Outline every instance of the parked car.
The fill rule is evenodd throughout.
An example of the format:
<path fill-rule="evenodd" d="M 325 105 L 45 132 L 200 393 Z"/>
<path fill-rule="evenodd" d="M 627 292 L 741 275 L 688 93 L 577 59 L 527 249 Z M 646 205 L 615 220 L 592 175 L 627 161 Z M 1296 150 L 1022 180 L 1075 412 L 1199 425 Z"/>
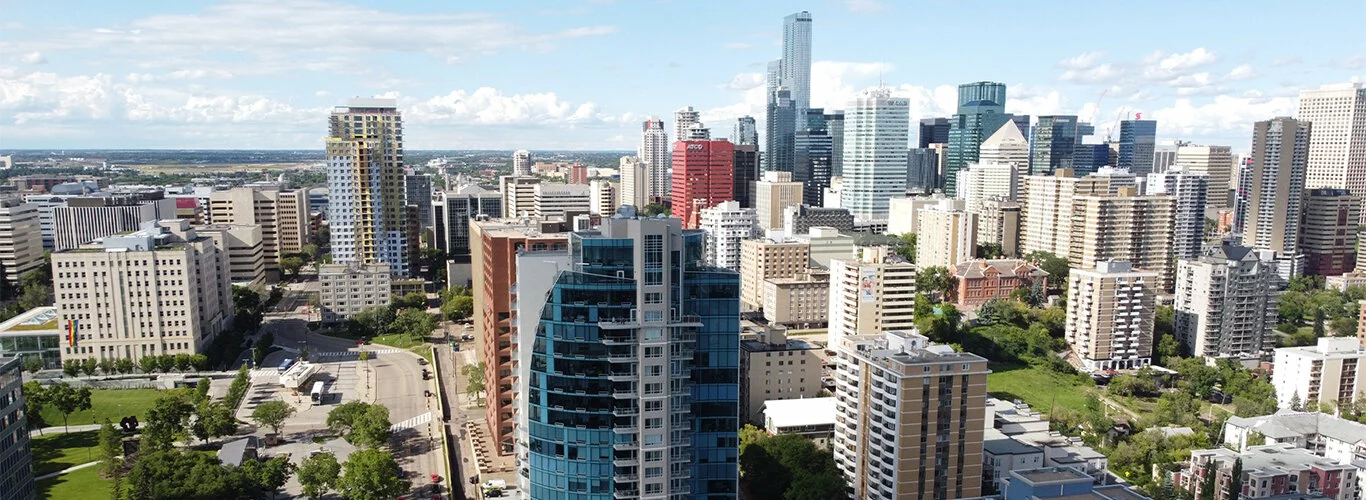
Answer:
<path fill-rule="evenodd" d="M 418 361 L 418 364 L 421 365 L 428 365 L 428 361 L 424 358 L 420 358 Z"/>

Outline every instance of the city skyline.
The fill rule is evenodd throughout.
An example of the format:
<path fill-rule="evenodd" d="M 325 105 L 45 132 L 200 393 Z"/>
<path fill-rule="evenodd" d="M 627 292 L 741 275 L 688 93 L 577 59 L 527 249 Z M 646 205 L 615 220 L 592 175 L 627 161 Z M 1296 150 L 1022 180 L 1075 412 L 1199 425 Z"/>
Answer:
<path fill-rule="evenodd" d="M 1366 79 L 1366 53 L 1353 52 L 1348 23 L 1363 7 L 1344 1 L 1326 18 L 1288 4 L 1263 3 L 1236 10 L 1200 5 L 1122 14 L 1134 30 L 1116 30 L 1107 23 L 1065 23 L 1075 44 L 1042 37 L 979 37 L 934 45 L 936 53 L 896 48 L 894 35 L 911 19 L 953 18 L 954 5 L 906 5 L 865 0 L 797 5 L 768 2 L 730 6 L 726 16 L 713 16 L 684 4 L 625 5 L 608 1 L 504 7 L 493 13 L 455 13 L 437 2 L 394 5 L 293 0 L 281 2 L 238 1 L 165 7 L 147 5 L 62 7 L 61 2 L 13 6 L 0 32 L 0 149 L 114 148 L 315 149 L 329 108 L 351 96 L 395 97 L 413 126 L 405 141 L 411 149 L 634 149 L 641 120 L 691 105 L 720 136 L 741 114 L 764 120 L 764 67 L 782 54 L 782 18 L 805 9 L 812 15 L 811 106 L 835 111 L 859 91 L 883 83 L 910 102 L 911 120 L 952 115 L 957 84 L 981 80 L 1000 81 L 1011 88 L 1006 113 L 1033 115 L 1072 114 L 1095 121 L 1097 137 L 1130 112 L 1158 121 L 1158 144 L 1180 139 L 1249 151 L 1252 122 L 1294 113 L 1299 90 Z M 993 16 L 973 20 L 981 33 L 1019 33 L 1020 28 L 1061 29 L 1064 19 L 1026 6 L 1000 6 Z M 1319 39 L 1263 41 L 1251 26 L 1274 21 L 1288 25 L 1315 24 Z M 919 24 L 917 40 L 956 37 L 952 22 Z M 691 30 L 660 30 L 649 19 L 663 19 Z M 1008 41 L 1011 57 L 989 57 Z M 1097 8 L 1096 16 L 1122 15 Z"/>

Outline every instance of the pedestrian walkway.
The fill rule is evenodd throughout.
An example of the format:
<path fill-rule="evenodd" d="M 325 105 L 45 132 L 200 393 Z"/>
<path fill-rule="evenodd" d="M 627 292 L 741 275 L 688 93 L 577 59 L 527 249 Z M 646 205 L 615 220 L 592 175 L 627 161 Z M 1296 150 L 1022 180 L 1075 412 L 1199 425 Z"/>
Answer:
<path fill-rule="evenodd" d="M 338 352 L 322 352 L 310 354 L 314 356 L 321 358 L 338 357 L 353 357 L 358 356 L 358 351 L 342 351 Z M 403 349 L 391 348 L 387 349 L 381 349 L 368 351 L 373 356 L 383 354 L 391 354 L 403 352 Z"/>
<path fill-rule="evenodd" d="M 51 478 L 93 466 L 98 465 L 101 461 L 93 461 L 64 469 L 59 471 L 38 476 L 34 478 L 35 481 L 39 481 Z"/>
<path fill-rule="evenodd" d="M 433 416 L 432 412 L 428 412 L 409 419 L 392 425 L 391 430 L 395 432 L 416 427 L 432 421 Z"/>
<path fill-rule="evenodd" d="M 73 425 L 69 426 L 69 430 L 63 426 L 45 427 L 39 430 L 41 435 L 53 433 L 80 432 L 99 430 L 101 426 L 100 424 L 86 424 L 84 425 Z"/>

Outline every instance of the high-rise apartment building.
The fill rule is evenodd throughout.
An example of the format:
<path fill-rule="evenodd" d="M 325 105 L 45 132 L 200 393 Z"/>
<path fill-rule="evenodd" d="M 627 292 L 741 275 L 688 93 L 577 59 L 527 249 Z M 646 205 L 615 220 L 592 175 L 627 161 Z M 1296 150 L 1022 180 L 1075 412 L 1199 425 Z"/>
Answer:
<path fill-rule="evenodd" d="M 971 498 L 981 493 L 983 435 L 986 423 L 987 360 L 974 354 L 956 352 L 948 346 L 931 345 L 927 338 L 910 330 L 892 330 L 874 334 L 856 335 L 829 342 L 836 352 L 836 421 L 833 448 L 837 467 L 844 473 L 852 498 L 869 499 L 931 498 L 936 499 Z"/>
<path fill-rule="evenodd" d="M 591 191 L 589 185 L 539 183 L 533 186 L 534 210 L 533 215 L 540 218 L 563 217 L 567 214 L 586 214 L 590 212 L 591 204 Z"/>
<path fill-rule="evenodd" d="M 829 273 L 814 271 L 808 274 L 785 278 L 774 278 L 763 280 L 762 297 L 764 301 L 763 316 L 769 325 L 793 328 L 822 328 L 828 325 L 827 319 L 829 300 Z M 796 380 L 804 383 L 806 380 Z"/>
<path fill-rule="evenodd" d="M 852 258 L 833 258 L 830 264 L 829 345 L 837 345 L 837 339 L 852 335 L 873 334 L 888 330 L 914 329 L 914 308 L 916 289 L 917 266 L 907 261 L 887 246 L 855 247 Z"/>
<path fill-rule="evenodd" d="M 855 233 L 855 226 L 853 217 L 847 210 L 840 208 L 815 207 L 805 204 L 786 207 L 783 212 L 783 225 L 782 229 L 786 235 L 793 236 L 807 235 L 812 227 L 830 228 L 843 233 Z"/>
<path fill-rule="evenodd" d="M 1271 120 L 1255 122 L 1251 160 L 1248 172 L 1249 189 L 1246 214 L 1243 221 L 1243 245 L 1251 248 L 1271 250 L 1281 255 L 1298 255 L 1298 243 L 1308 147 L 1311 134 L 1311 123 L 1280 116 Z"/>
<path fill-rule="evenodd" d="M 1323 403 L 1343 404 L 1348 401 L 1356 401 L 1366 389 L 1366 347 L 1361 346 L 1356 338 L 1348 337 L 1318 338 L 1316 346 L 1276 348 L 1273 360 L 1275 368 L 1271 378 L 1279 407 L 1283 409 L 1292 408 L 1297 401 L 1304 405 Z"/>
<path fill-rule="evenodd" d="M 513 388 L 515 380 L 513 342 L 517 337 L 518 325 L 516 305 L 518 301 L 518 253 L 550 251 L 564 253 L 568 247 L 568 235 L 564 224 L 541 221 L 507 220 L 471 220 L 469 229 L 472 254 L 473 291 L 476 307 L 473 316 L 476 334 L 482 338 L 479 360 L 485 364 L 485 386 L 488 393 L 485 411 L 485 422 L 499 454 L 511 454 L 514 448 L 514 429 Z M 541 300 L 532 293 L 522 300 Z"/>
<path fill-rule="evenodd" d="M 983 202 L 994 199 L 1012 201 L 1017 199 L 1020 181 L 1019 177 L 1020 168 L 1014 165 L 1002 163 L 974 163 L 967 168 L 959 172 L 959 189 L 956 197 L 964 201 L 966 210 L 975 213 L 980 212 Z"/>
<path fill-rule="evenodd" d="M 638 160 L 644 165 L 644 194 L 648 201 L 635 205 L 643 208 L 648 203 L 660 202 L 670 196 L 670 179 L 668 173 L 670 165 L 672 147 L 667 132 L 664 128 L 662 120 L 652 116 L 642 124 L 642 140 L 637 156 Z"/>
<path fill-rule="evenodd" d="M 525 401 L 527 460 L 523 462 L 531 498 L 552 498 L 570 491 L 586 498 L 736 498 L 738 489 L 739 365 L 739 283 L 735 272 L 705 266 L 702 231 L 684 229 L 677 218 L 639 218 L 621 216 L 605 219 L 599 230 L 572 233 L 570 267 L 561 270 L 549 290 L 517 291 L 546 298 L 542 311 L 520 311 L 517 316 L 539 315 L 536 332 L 519 332 L 519 345 L 544 345 L 530 354 L 530 362 L 516 364 L 521 375 L 527 378 Z"/>
<path fill-rule="evenodd" d="M 1021 257 L 1020 249 L 1021 217 L 1021 205 L 1015 202 L 996 199 L 983 202 L 975 213 L 977 221 L 977 244 L 998 244 L 1004 257 Z"/>
<path fill-rule="evenodd" d="M 1171 289 L 1175 271 L 1172 246 L 1175 214 L 1175 199 L 1170 196 L 1140 196 L 1133 187 L 1125 187 L 1116 196 L 1080 196 L 1074 199 L 1074 222 L 1068 259 L 1073 265 L 1090 270 L 1105 261 L 1124 261 L 1138 268 L 1155 272 L 1158 276 L 1154 283 L 1160 290 L 1167 291 Z"/>
<path fill-rule="evenodd" d="M 792 92 L 791 97 L 798 112 L 804 114 L 806 109 L 810 108 L 811 84 L 812 18 L 809 12 L 803 11 L 784 17 L 782 56 L 780 79 L 780 85 Z"/>
<path fill-rule="evenodd" d="M 950 199 L 942 194 L 937 193 L 929 196 L 901 197 L 889 199 L 889 219 L 886 234 L 902 235 L 915 233 L 919 233 L 918 220 L 918 212 L 926 207 L 938 204 L 940 200 Z"/>
<path fill-rule="evenodd" d="M 366 309 L 387 307 L 393 298 L 393 282 L 390 276 L 391 271 L 386 264 L 326 264 L 319 266 L 318 274 L 320 285 L 319 301 L 321 321 L 326 324 L 336 324 L 352 318 Z"/>
<path fill-rule="evenodd" d="M 741 308 L 745 311 L 759 311 L 765 306 L 764 281 L 776 278 L 789 278 L 805 274 L 810 268 L 811 252 L 809 243 L 795 240 L 752 239 L 741 241 L 741 272 L 740 294 Z"/>
<path fill-rule="evenodd" d="M 1208 176 L 1208 207 L 1213 208 L 1229 208 L 1229 191 L 1237 188 L 1232 159 L 1230 146 L 1182 145 L 1176 149 L 1175 165 L 1183 168 L 1185 172 L 1193 174 L 1203 174 Z"/>
<path fill-rule="evenodd" d="M 821 357 L 817 355 L 818 346 L 798 338 L 789 339 L 783 326 L 770 325 L 760 332 L 756 340 L 742 340 L 740 344 L 740 414 L 743 421 L 759 425 L 765 422 L 764 402 L 770 401 L 815 398 L 821 394 L 823 373 Z"/>
<path fill-rule="evenodd" d="M 1154 339 L 1155 297 L 1157 290 L 1154 284 L 1158 276 L 1155 272 L 1134 269 L 1129 262 L 1103 261 L 1094 268 L 1073 268 L 1070 272 L 1068 291 L 1065 338 L 1087 371 L 1119 369 L 1135 369 L 1150 365 Z"/>
<path fill-rule="evenodd" d="M 374 99 L 352 98 L 346 106 L 334 108 L 331 114 L 329 135 L 326 140 L 327 170 L 329 193 L 329 226 L 332 254 L 335 263 L 388 263 L 392 273 L 403 277 L 411 274 L 408 232 L 405 221 L 406 205 L 403 175 L 402 119 L 395 99 Z"/>
<path fill-rule="evenodd" d="M 51 257 L 58 321 L 68 332 L 62 351 L 62 359 L 139 359 L 145 356 L 168 354 L 197 354 L 208 348 L 218 333 L 232 326 L 233 313 L 229 263 L 212 238 L 198 234 L 187 220 L 162 221 L 131 233 L 103 238 L 102 243 L 54 253 Z"/>
<path fill-rule="evenodd" d="M 419 227 L 424 230 L 431 227 L 433 223 L 432 211 L 433 184 L 431 175 L 419 174 L 407 174 L 403 176 L 405 192 L 406 203 L 417 207 Z"/>
<path fill-rule="evenodd" d="M 1032 148 L 1028 175 L 1047 174 L 1059 169 L 1077 169 L 1075 162 L 1077 150 L 1082 144 L 1085 136 L 1094 134 L 1094 127 L 1087 123 L 1080 121 L 1076 115 L 1047 115 L 1039 117 L 1033 129 Z"/>
<path fill-rule="evenodd" d="M 618 183 L 608 179 L 594 179 L 588 182 L 590 194 L 590 205 L 589 210 L 591 214 L 600 215 L 609 215 L 614 214 L 617 208 L 621 205 L 617 200 L 618 188 Z"/>
<path fill-rule="evenodd" d="M 1152 172 L 1156 142 L 1156 134 L 1157 122 L 1153 120 L 1123 120 L 1120 123 L 1119 154 L 1116 167 L 1126 169 L 1135 175 L 1144 176 Z"/>
<path fill-rule="evenodd" d="M 803 200 L 808 203 L 819 205 L 823 197 L 823 190 L 829 187 L 832 175 L 833 145 L 832 138 L 827 130 L 823 112 L 820 108 L 814 108 L 806 116 L 806 123 L 804 127 L 800 126 L 794 137 L 794 165 L 793 180 L 804 184 Z"/>
<path fill-rule="evenodd" d="M 15 285 L 19 284 L 22 276 L 44 265 L 44 253 L 37 209 L 35 205 L 23 202 L 17 197 L 0 199 L 0 264 L 3 264 L 4 272 L 0 279 L 4 279 Z"/>
<path fill-rule="evenodd" d="M 1307 174 L 1306 188 L 1326 187 L 1344 189 L 1360 194 L 1366 194 L 1366 84 L 1358 83 L 1329 85 L 1317 89 L 1301 90 L 1296 118 L 1301 123 L 1312 123 L 1313 132 L 1308 139 Z"/>
<path fill-rule="evenodd" d="M 532 168 L 533 164 L 531 151 L 526 150 L 516 150 L 513 155 L 513 162 L 512 175 L 517 176 L 533 176 Z"/>
<path fill-rule="evenodd" d="M 1355 267 L 1357 251 L 1356 244 L 1363 197 L 1343 189 L 1320 188 L 1305 190 L 1303 194 L 1298 249 L 1305 257 L 1304 274 L 1318 276 L 1336 276 L 1352 271 Z"/>
<path fill-rule="evenodd" d="M 30 447 L 30 435 L 26 413 L 26 403 L 22 388 L 23 382 L 23 358 L 13 357 L 8 359 L 0 358 L 0 414 L 8 417 L 0 421 L 0 435 L 8 437 L 0 441 L 0 500 L 32 500 L 36 497 L 32 465 L 33 459 Z"/>
<path fill-rule="evenodd" d="M 1027 171 L 1030 159 L 1030 144 L 1015 121 L 1011 120 L 1005 122 L 984 141 L 979 145 L 979 157 L 977 163 L 1003 164 L 1012 166 L 1021 171 Z"/>
<path fill-rule="evenodd" d="M 1005 113 L 1006 85 L 992 82 L 976 82 L 960 85 L 958 89 L 958 104 L 956 113 L 950 120 L 947 154 L 943 175 L 945 192 L 951 195 L 957 192 L 957 173 L 970 163 L 979 161 L 980 144 L 1013 117 Z"/>
<path fill-rule="evenodd" d="M 867 91 L 852 99 L 846 111 L 845 154 L 841 200 L 842 207 L 848 209 L 860 221 L 885 221 L 888 216 L 888 199 L 905 195 L 907 145 L 909 130 L 909 111 L 907 99 L 892 96 L 888 88 L 881 88 Z"/>
<path fill-rule="evenodd" d="M 755 117 L 745 115 L 737 118 L 732 135 L 732 139 L 737 146 L 744 145 L 758 146 L 758 133 Z"/>
<path fill-rule="evenodd" d="M 763 179 L 755 183 L 755 206 L 758 219 L 758 224 L 761 230 L 775 230 L 783 227 L 783 212 L 787 207 L 803 205 L 804 200 L 802 183 L 794 181 L 790 172 L 764 172 Z"/>
<path fill-rule="evenodd" d="M 1172 252 L 1175 259 L 1193 259 L 1199 257 L 1204 239 L 1204 227 L 1210 179 L 1206 174 L 1188 171 L 1186 166 L 1178 165 L 1164 172 L 1148 174 L 1145 187 L 1147 195 L 1162 195 L 1171 196 L 1175 203 L 1173 210 Z"/>
<path fill-rule="evenodd" d="M 735 145 L 734 158 L 734 199 L 744 208 L 756 208 L 756 188 L 755 184 L 760 178 L 760 154 L 757 145 L 749 144 Z"/>
<path fill-rule="evenodd" d="M 619 173 L 620 181 L 619 204 L 633 206 L 642 208 L 649 204 L 649 176 L 645 164 L 640 161 L 639 157 L 633 156 L 622 156 L 619 162 Z"/>
<path fill-rule="evenodd" d="M 1116 194 L 1121 187 L 1133 187 L 1137 185 L 1136 178 L 1124 172 L 1105 168 L 1101 172 L 1083 177 L 1073 177 L 1073 172 L 1063 169 L 1054 171 L 1052 175 L 1038 175 L 1025 177 L 1019 198 L 1021 206 L 1021 255 L 1039 251 L 1049 252 L 1059 256 L 1069 255 L 1075 221 L 1073 201 L 1077 196 L 1106 196 Z"/>
<path fill-rule="evenodd" d="M 209 218 L 215 224 L 242 225 L 260 225 L 267 279 L 278 279 L 279 262 L 284 256 L 302 251 L 303 246 L 308 244 L 309 218 L 307 194 L 304 190 L 283 191 L 266 187 L 239 187 L 224 191 L 214 191 L 209 198 Z M 335 234 L 336 228 L 329 230 Z M 337 201 L 331 205 L 337 207 Z"/>
<path fill-rule="evenodd" d="M 694 229 L 698 228 L 700 210 L 727 201 L 734 200 L 735 153 L 733 144 L 726 140 L 675 141 L 672 160 L 673 170 L 673 192 L 671 196 L 673 215 L 680 218 L 686 228 Z"/>
<path fill-rule="evenodd" d="M 691 106 L 687 106 L 674 111 L 675 140 L 680 141 L 685 140 L 691 133 L 692 126 L 700 123 L 700 112 L 696 110 Z"/>
<path fill-rule="evenodd" d="M 1278 277 L 1270 251 L 1258 251 L 1235 245 L 1224 245 L 1212 254 L 1193 258 L 1183 258 L 1178 261 L 1173 323 L 1175 338 L 1184 346 L 1184 351 L 1207 358 L 1257 359 L 1272 346 L 1273 330 L 1277 323 Z"/>
<path fill-rule="evenodd" d="M 766 146 L 763 153 L 763 171 L 793 172 L 795 168 L 795 139 L 798 111 L 789 88 L 779 87 L 770 91 L 767 101 L 766 115 Z"/>
<path fill-rule="evenodd" d="M 964 210 L 964 203 L 959 200 L 943 200 L 936 204 L 925 208 L 918 212 L 920 232 L 916 243 L 916 265 L 922 267 L 938 266 L 951 268 L 958 263 L 971 259 L 976 252 L 976 214 Z"/>
<path fill-rule="evenodd" d="M 834 177 L 842 176 L 843 167 L 844 129 L 844 112 L 841 110 L 833 110 L 825 113 L 824 120 L 825 120 L 827 129 L 832 140 L 832 159 L 831 176 Z"/>
<path fill-rule="evenodd" d="M 741 265 L 741 242 L 753 238 L 758 234 L 757 217 L 753 209 L 743 208 L 736 201 L 727 201 L 701 210 L 699 227 L 705 231 L 707 244 L 706 251 L 707 261 L 709 265 L 739 272 Z"/>

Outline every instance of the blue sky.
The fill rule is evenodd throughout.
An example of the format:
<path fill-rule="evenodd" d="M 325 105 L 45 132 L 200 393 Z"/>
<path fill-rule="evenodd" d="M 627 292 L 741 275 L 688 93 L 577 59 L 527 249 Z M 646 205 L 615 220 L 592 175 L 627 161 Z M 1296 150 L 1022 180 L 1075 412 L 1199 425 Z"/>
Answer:
<path fill-rule="evenodd" d="M 407 146 L 418 149 L 634 149 L 643 118 L 694 105 L 716 135 L 729 135 L 734 117 L 748 113 L 762 120 L 764 64 L 780 55 L 781 17 L 799 9 L 813 14 L 813 106 L 840 108 L 850 96 L 881 81 L 912 102 L 912 118 L 951 114 L 955 84 L 982 79 L 1009 84 L 1008 112 L 1093 116 L 1101 135 L 1119 115 L 1140 112 L 1159 121 L 1159 141 L 1181 139 L 1247 149 L 1252 121 L 1293 113 L 1299 89 L 1366 78 L 1366 42 L 1359 36 L 1366 3 L 1358 0 L 1299 3 L 1259 1 L 1154 2 L 900 2 L 867 0 L 792 2 L 609 1 L 511 2 L 265 0 L 112 2 L 0 0 L 0 148 L 321 148 L 328 108 L 352 96 L 396 96 L 405 112 Z"/>

